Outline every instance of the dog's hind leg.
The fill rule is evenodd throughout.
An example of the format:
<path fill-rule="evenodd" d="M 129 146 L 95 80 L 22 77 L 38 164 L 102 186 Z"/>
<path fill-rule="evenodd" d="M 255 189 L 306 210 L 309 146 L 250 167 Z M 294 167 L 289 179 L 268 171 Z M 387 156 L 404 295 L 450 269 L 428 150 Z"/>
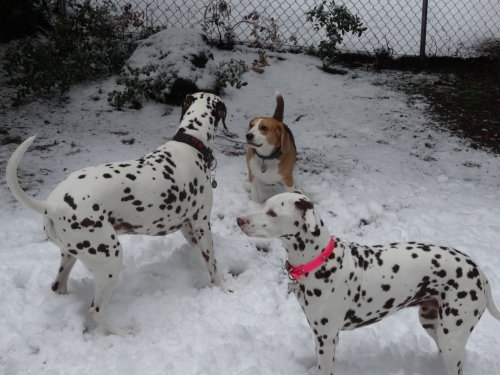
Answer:
<path fill-rule="evenodd" d="M 481 314 L 474 316 L 472 311 L 465 314 L 456 316 L 453 314 L 448 315 L 444 312 L 440 312 L 440 316 L 444 316 L 440 320 L 438 329 L 436 329 L 439 352 L 444 362 L 448 375 L 462 375 L 462 367 L 466 344 L 474 326 Z M 450 305 L 450 311 L 455 310 L 455 306 Z"/>
<path fill-rule="evenodd" d="M 436 344 L 439 349 L 439 346 L 437 339 L 437 335 L 438 313 L 439 306 L 437 300 L 431 299 L 421 303 L 419 310 L 419 320 L 422 326 L 426 331 L 432 338 Z"/>
<path fill-rule="evenodd" d="M 72 255 L 66 250 L 61 250 L 61 256 L 60 265 L 57 276 L 51 286 L 51 288 L 55 293 L 60 294 L 67 294 L 67 288 L 69 276 L 71 271 L 73 267 L 76 262 L 77 258 Z"/>
<path fill-rule="evenodd" d="M 113 229 L 110 224 L 106 223 L 100 229 L 96 229 L 91 233 L 79 233 L 79 239 L 76 239 L 76 247 L 78 250 L 78 258 L 93 275 L 95 284 L 95 294 L 89 310 L 94 320 L 103 328 L 113 334 L 121 335 L 132 334 L 132 330 L 119 328 L 113 325 L 108 318 L 107 313 L 108 302 L 113 288 L 118 280 L 122 263 L 122 248 Z"/>
<path fill-rule="evenodd" d="M 58 238 L 55 229 L 53 222 L 49 217 L 45 216 L 44 219 L 44 229 L 49 239 L 61 249 L 61 255 L 60 264 L 57 275 L 54 281 L 51 285 L 51 289 L 58 294 L 67 294 L 67 286 L 70 273 L 76 261 L 76 257 L 75 256 L 77 253 L 76 249 L 71 249 L 71 244 L 68 244 L 68 248 L 65 247 Z"/>

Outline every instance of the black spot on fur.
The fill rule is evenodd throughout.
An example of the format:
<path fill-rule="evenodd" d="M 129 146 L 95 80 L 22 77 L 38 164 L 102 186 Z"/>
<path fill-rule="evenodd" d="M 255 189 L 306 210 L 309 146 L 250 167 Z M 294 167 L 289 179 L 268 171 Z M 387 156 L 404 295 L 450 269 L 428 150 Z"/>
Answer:
<path fill-rule="evenodd" d="M 301 198 L 295 202 L 295 207 L 302 212 L 302 217 L 304 220 L 306 213 L 306 211 L 310 209 L 313 209 L 314 207 L 313 203 L 304 198 Z"/>
<path fill-rule="evenodd" d="M 66 193 L 64 197 L 64 201 L 74 210 L 76 210 L 77 206 L 74 201 L 74 198 L 68 194 Z"/>

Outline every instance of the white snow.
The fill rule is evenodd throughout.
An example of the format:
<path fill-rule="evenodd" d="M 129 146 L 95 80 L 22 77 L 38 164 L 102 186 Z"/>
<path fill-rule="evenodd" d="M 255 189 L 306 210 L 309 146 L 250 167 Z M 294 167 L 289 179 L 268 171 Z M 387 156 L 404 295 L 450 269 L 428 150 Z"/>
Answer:
<path fill-rule="evenodd" d="M 127 61 L 124 70 L 125 76 L 133 76 L 135 70 L 143 71 L 146 67 L 149 71 L 147 75 L 145 73 L 139 74 L 141 80 L 155 78 L 159 75 L 163 75 L 163 81 L 170 81 L 171 85 L 175 78 L 189 79 L 201 88 L 212 87 L 215 79 L 214 74 L 218 66 L 214 61 L 209 47 L 203 40 L 201 32 L 190 29 L 165 29 L 140 42 L 138 47 Z M 205 56 L 208 60 L 206 66 L 202 69 L 195 66 L 191 61 L 196 57 Z"/>
<path fill-rule="evenodd" d="M 93 280 L 82 264 L 77 264 L 70 277 L 70 295 L 54 295 L 49 287 L 58 269 L 59 251 L 46 239 L 40 216 L 17 204 L 5 185 L 4 175 L 6 160 L 17 144 L 0 146 L 0 374 L 191 375 L 237 375 L 316 374 L 313 336 L 294 296 L 287 294 L 288 277 L 283 270 L 285 255 L 279 241 L 256 241 L 241 234 L 234 219 L 241 214 L 257 210 L 262 206 L 249 201 L 245 190 L 246 168 L 243 147 L 218 137 L 214 146 L 218 164 L 212 221 L 217 259 L 232 292 L 227 294 L 209 285 L 208 275 L 199 252 L 187 245 L 180 233 L 164 237 L 123 236 L 121 240 L 125 250 L 124 268 L 110 302 L 110 316 L 119 325 L 135 328 L 136 336 L 126 337 L 107 335 L 93 323 L 87 311 L 93 295 Z M 273 57 L 264 74 L 246 73 L 247 86 L 241 90 L 227 89 L 228 127 L 242 139 L 251 116 L 273 114 L 277 88 L 285 98 L 285 121 L 295 134 L 300 157 L 296 171 L 299 186 L 317 203 L 317 209 L 335 236 L 365 244 L 414 240 L 454 246 L 468 253 L 479 263 L 491 281 L 496 304 L 500 306 L 500 158 L 468 147 L 466 143 L 439 130 L 426 113 L 426 103 L 409 99 L 403 93 L 391 90 L 385 83 L 402 79 L 399 74 L 351 70 L 347 76 L 330 75 L 318 70 L 319 60 L 308 56 L 285 54 L 282 61 Z M 117 87 L 113 78 L 72 88 L 68 103 L 35 102 L 19 108 L 7 108 L 4 94 L 1 125 L 20 140 L 38 132 L 38 139 L 25 156 L 19 170 L 21 185 L 31 193 L 42 199 L 70 172 L 88 165 L 139 157 L 174 136 L 181 109 L 150 103 L 139 111 L 111 111 L 105 93 Z M 407 375 L 446 374 L 433 343 L 418 323 L 417 310 L 410 308 L 371 326 L 342 334 L 337 353 L 337 374 Z M 486 313 L 470 338 L 464 366 L 464 374 L 500 374 L 499 345 L 500 323 Z M 246 50 L 227 56 L 252 61 L 256 53 Z M 218 59 L 228 53 L 213 50 Z M 50 145 L 45 151 L 36 147 Z"/>

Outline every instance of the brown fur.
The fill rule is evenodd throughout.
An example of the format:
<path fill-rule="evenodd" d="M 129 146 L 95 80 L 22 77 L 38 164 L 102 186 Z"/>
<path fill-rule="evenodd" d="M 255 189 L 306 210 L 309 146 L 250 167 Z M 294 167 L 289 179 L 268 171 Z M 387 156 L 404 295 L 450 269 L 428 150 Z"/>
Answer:
<path fill-rule="evenodd" d="M 285 128 L 284 124 L 272 117 L 255 117 L 250 122 L 250 128 L 252 128 L 258 124 L 259 130 L 266 138 L 268 143 L 275 145 L 273 152 L 281 147 L 282 153 L 277 159 L 279 162 L 278 170 L 286 187 L 291 187 L 294 185 L 293 176 L 293 171 L 296 161 L 296 152 L 294 144 Z M 246 159 L 247 161 L 249 182 L 252 182 L 254 177 L 250 169 L 250 161 L 252 157 L 257 157 L 255 149 L 248 147 Z M 281 117 L 283 116 L 283 112 L 281 110 Z"/>

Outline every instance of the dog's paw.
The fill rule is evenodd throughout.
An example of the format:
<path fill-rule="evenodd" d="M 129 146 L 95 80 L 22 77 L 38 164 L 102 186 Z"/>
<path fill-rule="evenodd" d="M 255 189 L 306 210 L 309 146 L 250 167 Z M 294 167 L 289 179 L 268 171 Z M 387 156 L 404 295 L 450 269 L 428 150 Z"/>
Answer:
<path fill-rule="evenodd" d="M 51 284 L 51 289 L 54 293 L 62 295 L 64 295 L 68 294 L 67 286 L 62 285 L 57 281 L 56 281 Z"/>

